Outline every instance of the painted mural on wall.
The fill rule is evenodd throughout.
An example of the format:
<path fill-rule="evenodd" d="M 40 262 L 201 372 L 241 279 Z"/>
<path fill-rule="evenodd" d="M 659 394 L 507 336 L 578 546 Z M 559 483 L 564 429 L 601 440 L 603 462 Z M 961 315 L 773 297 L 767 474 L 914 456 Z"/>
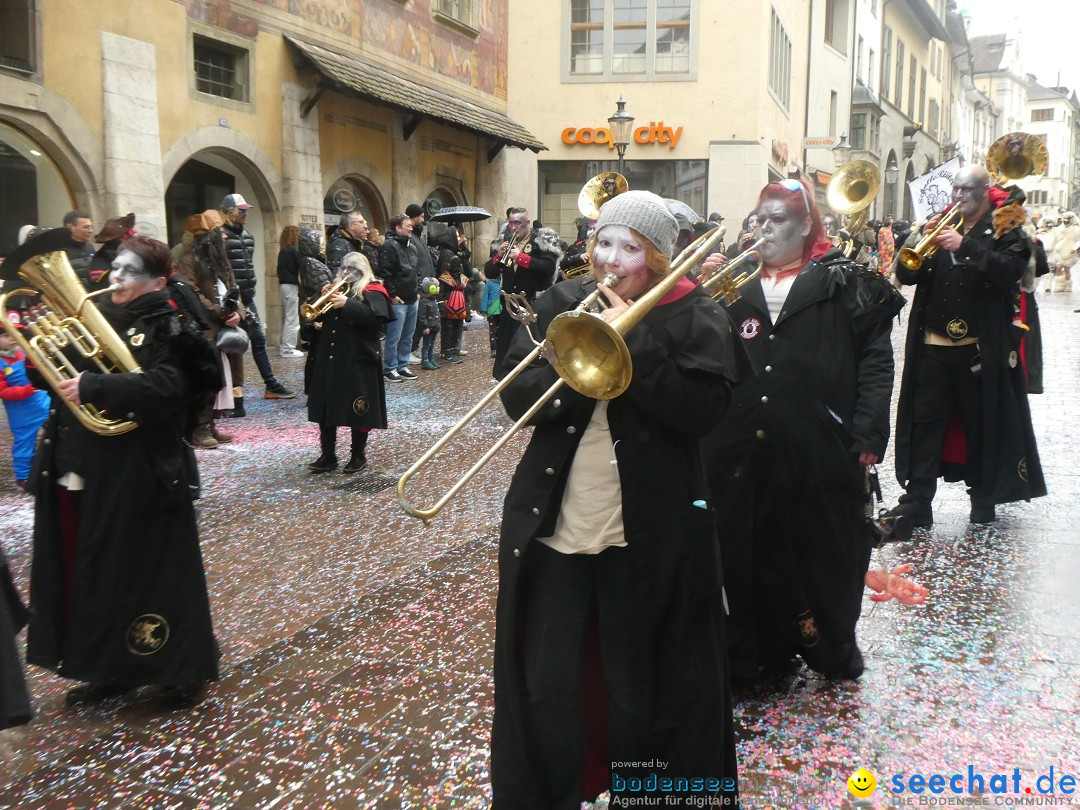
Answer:
<path fill-rule="evenodd" d="M 354 2 L 359 5 L 358 0 L 252 0 L 258 5 L 294 15 L 325 29 L 356 37 L 359 33 L 359 12 L 353 9 Z M 259 24 L 255 18 L 232 11 L 230 0 L 188 0 L 186 7 L 189 18 L 248 37 L 255 37 L 259 31 Z"/>
<path fill-rule="evenodd" d="M 501 98 L 506 98 L 507 57 L 505 48 L 507 20 L 506 15 L 506 0 L 478 0 L 476 28 L 481 33 L 475 38 L 436 21 L 432 12 L 432 0 L 415 0 L 406 7 L 393 0 L 367 0 L 360 4 L 362 18 L 362 38 L 366 46 L 373 46 L 447 77 Z"/>

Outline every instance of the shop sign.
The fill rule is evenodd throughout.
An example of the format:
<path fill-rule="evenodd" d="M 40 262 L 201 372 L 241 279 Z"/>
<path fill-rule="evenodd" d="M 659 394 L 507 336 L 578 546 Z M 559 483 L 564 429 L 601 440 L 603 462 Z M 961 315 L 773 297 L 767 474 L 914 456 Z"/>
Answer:
<path fill-rule="evenodd" d="M 634 142 L 641 145 L 654 144 L 667 144 L 671 150 L 676 147 L 683 131 L 683 127 L 674 128 L 666 125 L 663 120 L 636 128 L 633 133 Z M 561 133 L 562 142 L 569 145 L 580 144 L 589 145 L 594 144 L 607 145 L 610 150 L 615 148 L 609 128 L 605 127 L 596 128 L 584 127 L 580 128 L 572 127 L 567 127 Z"/>

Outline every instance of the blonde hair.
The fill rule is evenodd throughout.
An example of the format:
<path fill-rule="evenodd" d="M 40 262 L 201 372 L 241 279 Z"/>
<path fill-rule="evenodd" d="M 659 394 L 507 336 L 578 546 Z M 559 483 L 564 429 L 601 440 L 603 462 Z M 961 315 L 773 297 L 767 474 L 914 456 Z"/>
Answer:
<path fill-rule="evenodd" d="M 652 242 L 639 232 L 630 227 L 629 229 L 633 236 L 645 246 L 646 265 L 650 268 L 655 281 L 665 277 L 671 271 L 671 258 L 665 253 L 655 246 Z M 593 252 L 597 243 L 597 236 L 595 232 L 590 238 L 587 244 L 586 254 L 590 262 L 592 262 Z"/>
<path fill-rule="evenodd" d="M 341 271 L 349 269 L 354 271 L 355 280 L 351 284 L 350 296 L 359 297 L 364 290 L 374 279 L 374 275 L 367 257 L 358 252 L 349 252 L 343 257 L 340 265 Z"/>

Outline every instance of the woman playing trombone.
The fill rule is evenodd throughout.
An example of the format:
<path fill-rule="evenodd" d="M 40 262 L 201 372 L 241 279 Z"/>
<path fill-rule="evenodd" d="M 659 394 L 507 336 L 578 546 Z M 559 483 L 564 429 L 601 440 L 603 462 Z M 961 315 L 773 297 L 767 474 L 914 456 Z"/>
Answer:
<path fill-rule="evenodd" d="M 617 794 L 634 780 L 658 780 L 654 795 L 690 796 L 664 784 L 664 778 L 711 779 L 697 795 L 736 797 L 735 761 L 723 650 L 723 608 L 715 518 L 707 493 L 697 442 L 723 415 L 739 372 L 730 324 L 722 310 L 685 277 L 625 337 L 634 371 L 626 392 L 606 402 L 564 388 L 533 417 L 534 432 L 506 496 L 500 540 L 492 756 L 494 807 L 522 809 L 576 808 L 609 786 Z M 610 322 L 667 274 L 678 227 L 659 196 L 633 190 L 604 204 L 590 248 L 594 276 L 559 283 L 536 301 L 539 334 L 559 314 L 575 308 L 595 281 L 609 306 L 599 316 Z M 559 378 L 548 362 L 534 361 L 501 394 L 508 414 L 517 419 Z M 510 369 L 533 349 L 528 328 L 521 327 L 506 358 Z"/>

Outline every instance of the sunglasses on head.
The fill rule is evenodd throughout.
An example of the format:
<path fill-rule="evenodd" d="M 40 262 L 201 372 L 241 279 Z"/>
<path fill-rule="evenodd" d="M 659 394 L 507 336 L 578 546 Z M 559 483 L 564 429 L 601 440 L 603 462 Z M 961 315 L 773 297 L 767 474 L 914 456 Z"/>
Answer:
<path fill-rule="evenodd" d="M 806 213 L 809 214 L 811 210 L 805 187 L 802 183 L 794 179 L 785 179 L 777 181 L 782 187 L 789 191 L 797 191 L 801 192 L 802 197 L 805 207 Z"/>

